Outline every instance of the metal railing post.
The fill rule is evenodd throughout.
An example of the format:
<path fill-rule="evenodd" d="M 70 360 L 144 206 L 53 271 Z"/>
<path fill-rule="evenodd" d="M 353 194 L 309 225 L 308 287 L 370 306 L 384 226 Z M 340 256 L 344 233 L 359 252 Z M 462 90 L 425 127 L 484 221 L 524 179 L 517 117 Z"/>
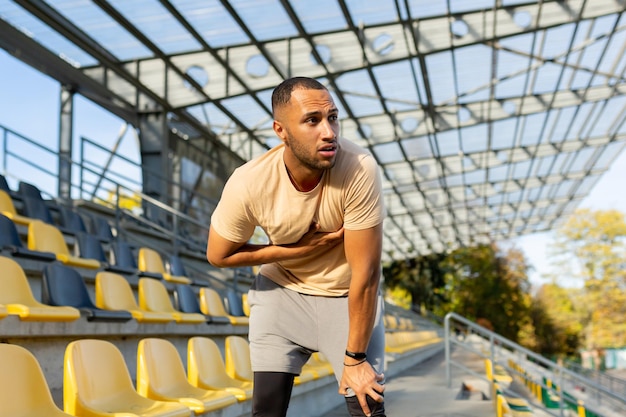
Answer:
<path fill-rule="evenodd" d="M 450 360 L 451 362 L 450 341 L 450 324 L 449 324 L 451 315 L 446 315 L 444 322 L 444 330 L 445 362 L 446 382 L 447 388 L 451 388 L 451 365 Z"/>

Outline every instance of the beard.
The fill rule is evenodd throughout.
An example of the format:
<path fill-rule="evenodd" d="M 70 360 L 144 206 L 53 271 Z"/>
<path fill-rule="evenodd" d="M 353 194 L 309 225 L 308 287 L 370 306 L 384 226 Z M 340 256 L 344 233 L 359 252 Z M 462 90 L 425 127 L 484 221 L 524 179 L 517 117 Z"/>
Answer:
<path fill-rule="evenodd" d="M 321 160 L 316 158 L 317 150 L 314 150 L 315 154 L 311 155 L 310 151 L 287 130 L 287 137 L 286 146 L 289 147 L 295 158 L 303 165 L 312 170 L 326 170 L 330 169 L 335 165 L 337 153 L 334 158 L 330 160 L 326 159 Z"/>

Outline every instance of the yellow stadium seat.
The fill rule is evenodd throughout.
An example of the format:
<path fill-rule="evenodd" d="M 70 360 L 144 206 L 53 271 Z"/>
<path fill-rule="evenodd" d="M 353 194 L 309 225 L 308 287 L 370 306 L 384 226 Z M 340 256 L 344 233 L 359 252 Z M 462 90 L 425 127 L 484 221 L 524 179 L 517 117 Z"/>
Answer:
<path fill-rule="evenodd" d="M 212 339 L 204 337 L 193 337 L 188 340 L 187 357 L 187 376 L 190 383 L 197 387 L 205 389 L 220 389 L 225 390 L 236 396 L 239 401 L 244 401 L 252 397 L 253 383 L 250 381 L 245 381 L 232 378 L 227 374 L 224 362 L 218 346 Z"/>
<path fill-rule="evenodd" d="M 24 216 L 18 214 L 16 210 L 12 200 L 9 194 L 2 190 L 0 190 L 0 213 L 11 219 L 15 223 L 23 225 L 28 225 L 36 219 Z"/>
<path fill-rule="evenodd" d="M 47 224 L 38 220 L 30 222 L 28 229 L 28 249 L 45 252 L 51 252 L 55 254 L 57 259 L 66 265 L 92 269 L 97 269 L 101 267 L 100 262 L 94 259 L 81 258 L 70 254 L 69 250 L 61 232 L 55 226 Z"/>
<path fill-rule="evenodd" d="M 302 370 L 312 373 L 315 377 L 315 379 L 321 378 L 330 375 L 334 373 L 333 369 L 329 362 L 324 360 L 322 355 L 318 352 L 314 352 L 311 356 L 309 360 L 305 364 Z"/>
<path fill-rule="evenodd" d="M 245 316 L 234 316 L 227 313 L 223 301 L 217 292 L 217 291 L 211 288 L 204 287 L 200 289 L 199 299 L 202 312 L 207 315 L 214 317 L 227 317 L 232 325 L 240 325 L 245 326 L 249 325 L 249 318 Z"/>
<path fill-rule="evenodd" d="M 227 374 L 232 378 L 244 381 L 253 381 L 253 373 L 251 365 L 249 344 L 247 340 L 240 336 L 232 335 L 225 338 L 225 364 Z"/>
<path fill-rule="evenodd" d="M 250 316 L 250 307 L 248 301 L 248 295 L 247 293 L 243 293 L 242 296 L 242 307 L 245 315 L 248 317 Z"/>
<path fill-rule="evenodd" d="M 185 374 L 184 366 L 178 352 L 173 344 L 165 339 L 153 338 L 146 338 L 139 341 L 137 357 L 137 390 L 142 396 L 157 400 L 178 402 L 188 407 L 197 414 L 204 413 L 221 409 L 237 402 L 236 396 L 224 390 L 208 390 L 196 387 L 189 383 Z"/>
<path fill-rule="evenodd" d="M 5 306 L 4 305 L 0 305 L 0 319 L 6 317 L 8 314 L 8 312 Z"/>
<path fill-rule="evenodd" d="M 155 250 L 145 247 L 140 247 L 138 254 L 138 269 L 143 272 L 162 274 L 164 280 L 171 282 L 178 283 L 189 284 L 193 281 L 187 277 L 183 276 L 172 275 L 165 270 L 163 261 L 161 255 Z"/>
<path fill-rule="evenodd" d="M 167 323 L 175 320 L 175 318 L 170 312 L 155 312 L 144 310 L 138 305 L 128 281 L 122 276 L 116 273 L 101 271 L 96 276 L 95 293 L 96 291 L 96 306 L 103 309 L 112 310 L 120 310 L 129 311 L 135 320 L 142 323 Z"/>
<path fill-rule="evenodd" d="M 117 347 L 108 341 L 88 339 L 83 339 L 69 343 L 65 351 L 64 368 L 64 405 L 65 411 L 75 416 L 88 417 L 186 417 L 192 415 L 191 410 L 182 404 L 154 400 L 143 397 L 136 392 L 122 354 Z"/>
<path fill-rule="evenodd" d="M 158 280 L 150 278 L 141 278 L 139 281 L 139 288 L 138 292 L 139 300 L 139 305 L 142 309 L 153 312 L 164 312 L 172 314 L 176 322 L 192 324 L 199 323 L 206 323 L 206 316 L 196 313 L 184 313 L 179 311 L 174 308 L 166 288 L 163 283 Z"/>
<path fill-rule="evenodd" d="M 0 417 L 69 417 L 70 415 L 60 410 L 54 403 L 46 380 L 37 359 L 26 349 L 17 345 L 5 344 L 0 344 Z"/>
<path fill-rule="evenodd" d="M 20 320 L 27 321 L 73 321 L 80 317 L 80 311 L 72 307 L 60 306 L 50 306 L 39 302 L 34 297 L 26 276 L 21 266 L 16 262 L 9 258 L 0 256 L 0 296 L 0 304 L 4 306 L 8 314 L 20 316 Z"/>

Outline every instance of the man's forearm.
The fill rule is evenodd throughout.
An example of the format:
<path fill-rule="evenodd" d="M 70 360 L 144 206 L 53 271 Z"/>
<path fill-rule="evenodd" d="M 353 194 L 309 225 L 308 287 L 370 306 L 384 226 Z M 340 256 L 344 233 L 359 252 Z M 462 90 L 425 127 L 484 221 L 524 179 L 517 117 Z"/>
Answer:
<path fill-rule="evenodd" d="M 353 276 L 353 281 L 351 285 L 348 297 L 349 311 L 349 331 L 346 349 L 353 352 L 366 352 L 371 335 L 376 313 L 378 290 L 380 277 L 380 273 L 376 272 L 365 278 L 357 279 Z"/>
<path fill-rule="evenodd" d="M 292 245 L 267 245 L 245 244 L 229 255 L 218 259 L 212 258 L 209 253 L 209 260 L 214 266 L 222 268 L 232 267 L 253 266 L 269 263 L 282 261 L 295 258 L 301 255 L 302 249 Z"/>

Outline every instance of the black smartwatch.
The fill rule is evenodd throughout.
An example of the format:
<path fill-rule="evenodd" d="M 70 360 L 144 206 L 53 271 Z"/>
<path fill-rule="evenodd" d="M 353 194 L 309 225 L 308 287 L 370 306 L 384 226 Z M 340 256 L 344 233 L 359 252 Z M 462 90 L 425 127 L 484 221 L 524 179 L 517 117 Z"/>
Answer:
<path fill-rule="evenodd" d="M 363 360 L 367 357 L 365 352 L 353 352 L 346 350 L 345 353 L 345 355 L 356 360 Z"/>

